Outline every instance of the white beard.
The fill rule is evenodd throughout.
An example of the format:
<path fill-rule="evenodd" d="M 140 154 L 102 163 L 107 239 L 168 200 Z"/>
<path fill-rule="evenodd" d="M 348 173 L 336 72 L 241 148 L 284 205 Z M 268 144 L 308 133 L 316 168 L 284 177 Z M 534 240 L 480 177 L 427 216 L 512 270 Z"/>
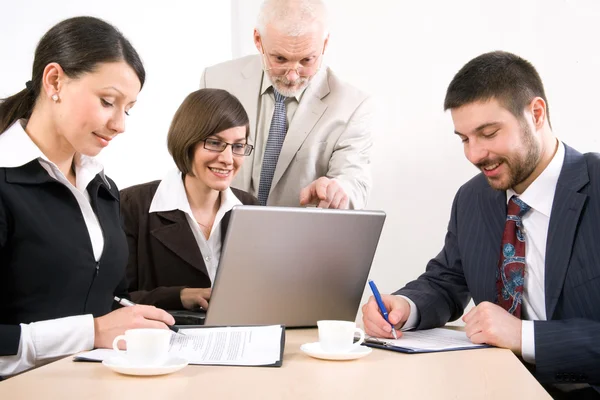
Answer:
<path fill-rule="evenodd" d="M 271 77 L 271 80 L 276 90 L 281 94 L 286 97 L 294 97 L 301 93 L 309 84 L 310 82 L 309 78 L 305 77 L 301 77 L 294 81 L 295 85 L 293 89 L 289 85 L 290 81 L 284 77 Z"/>

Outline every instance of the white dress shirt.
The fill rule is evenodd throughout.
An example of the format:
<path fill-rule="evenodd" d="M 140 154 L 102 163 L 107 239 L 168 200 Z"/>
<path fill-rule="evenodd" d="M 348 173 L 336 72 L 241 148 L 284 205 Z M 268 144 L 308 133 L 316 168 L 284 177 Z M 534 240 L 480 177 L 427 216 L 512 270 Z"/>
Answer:
<path fill-rule="evenodd" d="M 521 350 L 523 359 L 529 363 L 535 364 L 535 351 L 534 320 L 546 320 L 545 291 L 545 259 L 549 222 L 558 179 L 564 162 L 565 152 L 563 143 L 559 141 L 556 153 L 549 164 L 521 195 L 510 189 L 506 191 L 507 203 L 514 194 L 532 208 L 522 219 L 523 226 L 526 239 L 526 263 L 522 312 L 522 341 Z M 419 311 L 415 304 L 405 296 L 400 296 L 408 300 L 411 310 L 409 317 L 402 330 L 407 330 L 415 328 L 419 320 Z"/>
<path fill-rule="evenodd" d="M 106 185 L 111 187 L 104 175 L 102 165 L 94 158 L 76 154 L 74 161 L 76 176 L 76 186 L 72 185 L 56 165 L 46 157 L 30 138 L 24 130 L 26 120 L 20 120 L 0 135 L 0 168 L 16 168 L 37 159 L 50 176 L 67 187 L 73 194 L 79 206 L 89 233 L 95 259 L 99 261 L 104 245 L 104 238 L 98 219 L 91 206 L 87 185 L 99 173 Z M 84 315 L 37 322 L 28 324 L 21 324 L 21 337 L 17 355 L 0 357 L 0 376 L 9 376 L 39 366 L 70 354 L 93 348 L 94 340 L 94 322 L 92 314 Z"/>
<path fill-rule="evenodd" d="M 193 215 L 185 189 L 181 172 L 176 169 L 172 169 L 165 177 L 159 185 L 152 201 L 149 211 L 150 213 L 166 211 L 179 210 L 184 213 L 196 240 L 205 263 L 211 282 L 214 283 L 221 254 L 221 222 L 225 214 L 229 211 L 236 205 L 243 205 L 240 201 L 229 188 L 220 193 L 220 206 L 218 210 L 208 239 L 204 236 Z"/>
<path fill-rule="evenodd" d="M 529 205 L 531 209 L 522 219 L 526 242 L 526 262 L 524 288 L 522 308 L 522 358 L 529 363 L 535 363 L 535 351 L 534 328 L 533 320 L 546 320 L 545 286 L 545 255 L 550 217 L 557 184 L 564 161 L 565 155 L 564 145 L 559 141 L 557 150 L 549 165 L 521 195 L 510 189 L 506 191 L 507 203 L 513 195 L 517 195 L 522 201 Z"/>

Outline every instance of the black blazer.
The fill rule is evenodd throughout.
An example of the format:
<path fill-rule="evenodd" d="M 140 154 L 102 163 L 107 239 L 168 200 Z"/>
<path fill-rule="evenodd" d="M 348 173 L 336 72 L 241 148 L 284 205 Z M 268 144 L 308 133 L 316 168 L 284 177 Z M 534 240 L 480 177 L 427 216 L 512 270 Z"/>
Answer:
<path fill-rule="evenodd" d="M 154 305 L 161 308 L 172 310 L 184 309 L 179 296 L 184 287 L 207 288 L 212 285 L 200 250 L 184 213 L 178 210 L 165 212 L 149 213 L 150 205 L 161 181 L 154 181 L 127 188 L 121 191 L 121 211 L 129 248 L 129 260 L 127 266 L 127 276 L 131 298 L 138 303 Z M 232 188 L 233 193 L 245 205 L 258 205 L 257 199 L 246 192 Z M 228 211 L 221 222 L 222 241 L 224 240 L 230 216 Z"/>
<path fill-rule="evenodd" d="M 18 324 L 84 314 L 103 315 L 111 311 L 114 295 L 126 295 L 125 270 L 127 255 L 127 243 L 121 227 L 119 213 L 119 193 L 113 181 L 109 189 L 98 174 L 88 185 L 92 208 L 98 217 L 104 237 L 104 247 L 100 262 L 95 261 L 90 237 L 79 206 L 71 191 L 65 186 L 51 177 L 38 161 L 34 160 L 18 168 L 0 168 L 0 356 L 17 354 L 20 338 L 20 328 Z"/>
<path fill-rule="evenodd" d="M 565 159 L 558 181 L 550 218 L 545 259 L 545 296 L 547 321 L 534 321 L 536 363 L 534 375 L 543 383 L 584 382 L 600 385 L 600 252 L 598 241 L 600 234 L 600 154 L 590 153 L 584 155 L 565 145 Z M 396 293 L 409 297 L 417 305 L 421 318 L 417 329 L 426 329 L 440 326 L 461 316 L 471 296 L 476 304 L 485 301 L 496 303 L 496 273 L 507 210 L 506 193 L 491 188 L 481 173 L 461 187 L 455 197 L 444 247 L 437 257 L 429 262 L 425 273 Z"/>

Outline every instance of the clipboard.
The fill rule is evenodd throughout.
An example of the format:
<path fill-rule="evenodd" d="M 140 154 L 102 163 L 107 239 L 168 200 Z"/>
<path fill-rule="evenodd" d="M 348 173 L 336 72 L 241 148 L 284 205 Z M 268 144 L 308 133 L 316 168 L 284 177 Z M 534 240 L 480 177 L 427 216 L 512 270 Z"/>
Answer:
<path fill-rule="evenodd" d="M 400 339 L 390 339 L 371 337 L 367 336 L 363 344 L 370 347 L 410 354 L 416 354 L 479 349 L 493 347 L 487 344 L 474 344 L 469 341 L 464 332 L 450 329 L 440 328 L 415 331 L 405 331 Z"/>
<path fill-rule="evenodd" d="M 374 348 L 393 351 L 408 354 L 417 354 L 432 353 L 453 351 L 466 350 L 473 350 L 483 348 L 487 348 L 494 347 L 486 344 L 464 347 L 458 347 L 439 349 L 431 349 L 417 348 L 397 346 L 376 338 L 368 338 L 364 341 L 363 345 Z"/>

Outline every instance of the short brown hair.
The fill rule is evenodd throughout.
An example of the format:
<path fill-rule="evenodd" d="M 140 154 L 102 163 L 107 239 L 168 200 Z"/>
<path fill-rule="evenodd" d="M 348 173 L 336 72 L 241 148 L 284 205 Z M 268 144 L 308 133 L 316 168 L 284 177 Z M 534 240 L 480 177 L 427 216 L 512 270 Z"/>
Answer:
<path fill-rule="evenodd" d="M 550 126 L 550 115 L 548 103 L 541 78 L 532 64 L 524 59 L 512 53 L 501 51 L 495 51 L 483 54 L 473 59 L 460 69 L 454 77 L 447 90 L 444 105 L 444 110 L 453 109 L 478 101 L 485 101 L 495 98 L 505 108 L 520 120 L 523 116 L 524 108 L 536 97 L 541 97 L 546 103 L 547 120 Z"/>
<path fill-rule="evenodd" d="M 249 135 L 249 118 L 244 108 L 237 98 L 225 90 L 217 89 L 200 89 L 188 95 L 176 112 L 170 126 L 167 138 L 168 150 L 179 170 L 185 175 L 193 175 L 192 168 L 194 152 L 198 144 L 210 136 L 231 128 L 242 126 L 246 128 L 246 141 Z"/>

